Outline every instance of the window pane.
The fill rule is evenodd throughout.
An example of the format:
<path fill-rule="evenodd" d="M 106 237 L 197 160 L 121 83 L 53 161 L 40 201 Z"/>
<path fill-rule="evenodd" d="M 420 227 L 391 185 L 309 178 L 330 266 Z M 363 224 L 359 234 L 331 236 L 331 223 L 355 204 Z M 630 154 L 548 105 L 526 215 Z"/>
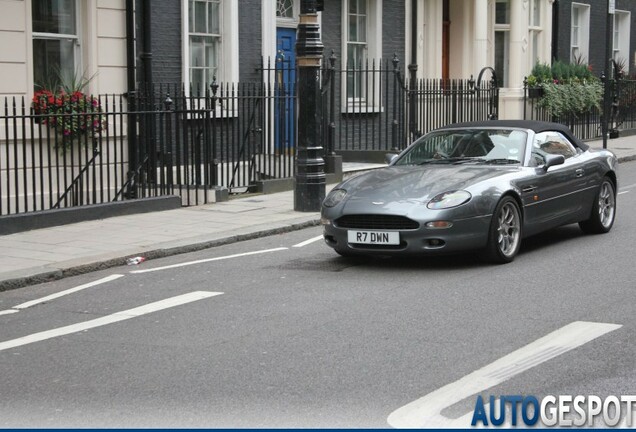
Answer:
<path fill-rule="evenodd" d="M 614 14 L 613 25 L 614 30 L 613 39 L 613 49 L 618 51 L 619 47 L 619 37 L 620 31 L 619 24 L 620 20 L 618 18 L 618 14 Z"/>
<path fill-rule="evenodd" d="M 210 69 L 206 69 L 205 78 L 205 85 L 208 90 L 210 86 L 214 81 L 214 79 L 217 75 L 217 69 L 215 68 L 208 68 Z"/>
<path fill-rule="evenodd" d="M 202 94 L 209 86 L 218 72 L 219 58 L 221 54 L 221 13 L 222 3 L 218 0 L 190 0 L 192 6 L 191 10 L 190 22 L 194 27 L 194 32 L 198 35 L 190 35 L 189 42 L 189 58 L 190 78 L 193 91 L 200 91 Z M 220 81 L 224 77 L 217 77 Z"/>
<path fill-rule="evenodd" d="M 509 55 L 508 57 L 509 45 L 509 32 L 505 31 L 497 31 L 495 34 L 495 68 L 498 80 L 498 85 L 505 88 L 508 84 L 507 80 L 508 72 L 508 63 Z"/>
<path fill-rule="evenodd" d="M 496 3 L 496 11 L 495 16 L 496 24 L 510 24 L 510 5 L 509 0 L 498 0 Z"/>
<path fill-rule="evenodd" d="M 532 25 L 536 26 L 540 26 L 541 24 L 541 0 L 534 0 L 533 3 L 533 11 L 532 9 L 533 14 Z"/>
<path fill-rule="evenodd" d="M 188 4 L 188 30 L 190 33 L 194 32 L 194 19 L 195 15 L 194 10 L 194 1 L 190 0 Z"/>
<path fill-rule="evenodd" d="M 75 74 L 74 47 L 74 40 L 33 39 L 33 43 L 34 81 L 36 88 L 44 88 L 56 90 L 60 83 L 60 79 L 70 83 Z"/>
<path fill-rule="evenodd" d="M 367 0 L 358 0 L 358 9 L 357 13 L 360 14 L 366 14 L 367 12 Z"/>
<path fill-rule="evenodd" d="M 572 25 L 574 26 L 578 26 L 579 24 L 579 17 L 580 11 L 578 7 L 573 7 L 572 12 Z"/>
<path fill-rule="evenodd" d="M 194 21 L 195 27 L 194 31 L 197 33 L 207 33 L 206 16 L 206 2 L 202 2 L 198 1 L 199 2 L 195 2 L 195 14 Z"/>
<path fill-rule="evenodd" d="M 215 34 L 219 34 L 220 30 L 219 21 L 220 23 L 219 14 L 219 2 L 212 2 L 209 4 L 208 15 L 209 13 L 208 20 L 208 33 Z"/>
<path fill-rule="evenodd" d="M 364 72 L 360 69 L 363 67 L 364 55 L 363 46 L 353 44 L 348 46 L 348 59 L 350 71 L 347 74 L 347 98 L 363 98 L 363 80 Z M 355 71 L 351 70 L 355 67 Z"/>
<path fill-rule="evenodd" d="M 533 31 L 532 34 L 532 56 L 533 54 L 532 62 L 533 64 L 539 61 L 539 31 Z"/>
<path fill-rule="evenodd" d="M 354 14 L 357 13 L 358 9 L 358 0 L 349 0 L 349 12 L 350 14 Z"/>
<path fill-rule="evenodd" d="M 190 81 L 192 89 L 195 93 L 199 93 L 203 92 L 205 88 L 204 79 L 203 80 L 204 74 L 204 69 L 190 69 Z"/>
<path fill-rule="evenodd" d="M 207 67 L 216 69 L 218 62 L 218 45 L 216 41 L 212 38 L 205 38 L 209 40 L 207 40 L 205 46 L 205 57 L 206 55 L 205 66 Z"/>
<path fill-rule="evenodd" d="M 286 18 L 293 18 L 293 0 L 277 0 L 277 17 Z"/>
<path fill-rule="evenodd" d="M 349 18 L 349 36 L 348 40 L 351 41 L 358 41 L 358 35 L 357 26 L 358 22 L 355 15 L 350 15 Z"/>
<path fill-rule="evenodd" d="M 190 39 L 190 67 L 201 67 L 205 65 L 203 41 L 203 38 L 201 37 L 192 36 Z"/>
<path fill-rule="evenodd" d="M 48 33 L 69 34 L 76 35 L 76 4 L 75 0 L 32 0 L 32 9 L 33 31 L 36 32 Z"/>
<path fill-rule="evenodd" d="M 367 31 L 366 16 L 360 16 L 358 19 L 358 41 L 361 42 L 366 42 L 367 38 Z"/>
<path fill-rule="evenodd" d="M 347 52 L 348 66 L 350 68 L 354 68 L 359 69 L 363 66 L 366 59 L 365 56 L 365 45 L 357 44 L 349 44 L 347 48 Z"/>

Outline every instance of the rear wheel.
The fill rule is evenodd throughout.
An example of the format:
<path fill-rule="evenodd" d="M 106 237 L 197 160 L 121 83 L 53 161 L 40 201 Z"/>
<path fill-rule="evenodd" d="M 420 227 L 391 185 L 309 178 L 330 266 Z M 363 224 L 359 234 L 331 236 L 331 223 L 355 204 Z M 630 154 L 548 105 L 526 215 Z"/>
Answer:
<path fill-rule="evenodd" d="M 616 210 L 616 197 L 614 185 L 608 177 L 605 177 L 599 188 L 592 207 L 592 212 L 589 219 L 578 223 L 580 227 L 586 234 L 597 234 L 606 233 L 610 231 L 614 223 Z"/>
<path fill-rule="evenodd" d="M 498 204 L 493 215 L 490 226 L 486 251 L 486 255 L 489 261 L 500 264 L 512 262 L 520 249 L 522 231 L 521 224 L 521 214 L 517 202 L 511 197 L 505 196 Z"/>

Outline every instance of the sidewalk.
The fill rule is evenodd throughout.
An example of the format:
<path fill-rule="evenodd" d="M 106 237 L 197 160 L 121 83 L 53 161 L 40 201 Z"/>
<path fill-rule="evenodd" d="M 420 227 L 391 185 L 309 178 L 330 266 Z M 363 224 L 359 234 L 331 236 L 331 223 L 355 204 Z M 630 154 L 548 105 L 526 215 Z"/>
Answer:
<path fill-rule="evenodd" d="M 253 195 L 212 204 L 151 213 L 122 216 L 0 236 L 0 291 L 124 264 L 127 257 L 142 256 L 150 259 L 203 249 L 224 244 L 296 230 L 319 224 L 319 212 L 295 212 L 293 208 L 294 192 L 289 191 L 266 195 Z M 636 160 L 636 136 L 628 136 L 608 141 L 608 148 L 615 152 L 621 162 Z M 379 166 L 366 164 L 345 164 L 344 171 L 368 170 Z M 588 143 L 591 147 L 602 148 L 602 141 L 593 141 Z M 334 186 L 327 184 L 327 191 Z"/>

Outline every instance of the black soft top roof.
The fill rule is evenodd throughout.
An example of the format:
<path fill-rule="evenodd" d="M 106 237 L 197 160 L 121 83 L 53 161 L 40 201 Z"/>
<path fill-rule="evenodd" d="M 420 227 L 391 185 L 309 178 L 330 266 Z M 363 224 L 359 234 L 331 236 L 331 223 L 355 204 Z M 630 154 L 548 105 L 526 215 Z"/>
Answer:
<path fill-rule="evenodd" d="M 504 128 L 519 128 L 532 130 L 536 133 L 547 131 L 556 131 L 561 133 L 573 142 L 580 148 L 585 151 L 589 148 L 589 146 L 576 137 L 568 127 L 559 123 L 529 120 L 488 120 L 490 121 L 467 122 L 450 124 L 439 128 L 436 130 L 445 130 L 463 128 L 475 128 L 484 127 L 495 128 L 499 127 Z"/>

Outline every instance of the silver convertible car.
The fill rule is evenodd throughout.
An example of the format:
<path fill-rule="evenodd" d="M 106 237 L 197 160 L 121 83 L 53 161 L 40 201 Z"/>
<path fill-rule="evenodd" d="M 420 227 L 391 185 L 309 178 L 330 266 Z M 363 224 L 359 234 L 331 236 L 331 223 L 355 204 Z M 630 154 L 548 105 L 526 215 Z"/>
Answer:
<path fill-rule="evenodd" d="M 518 252 L 523 238 L 566 224 L 578 223 L 585 233 L 606 233 L 612 228 L 616 214 L 617 158 L 607 150 L 594 150 L 578 139 L 563 125 L 547 122 L 503 120 L 454 124 L 436 130 L 421 137 L 398 155 L 388 155 L 389 166 L 347 179 L 331 190 L 322 204 L 321 217 L 325 243 L 344 256 L 371 254 L 382 255 L 405 254 L 436 254 L 475 250 L 483 251 L 490 262 L 503 263 L 511 262 Z"/>

